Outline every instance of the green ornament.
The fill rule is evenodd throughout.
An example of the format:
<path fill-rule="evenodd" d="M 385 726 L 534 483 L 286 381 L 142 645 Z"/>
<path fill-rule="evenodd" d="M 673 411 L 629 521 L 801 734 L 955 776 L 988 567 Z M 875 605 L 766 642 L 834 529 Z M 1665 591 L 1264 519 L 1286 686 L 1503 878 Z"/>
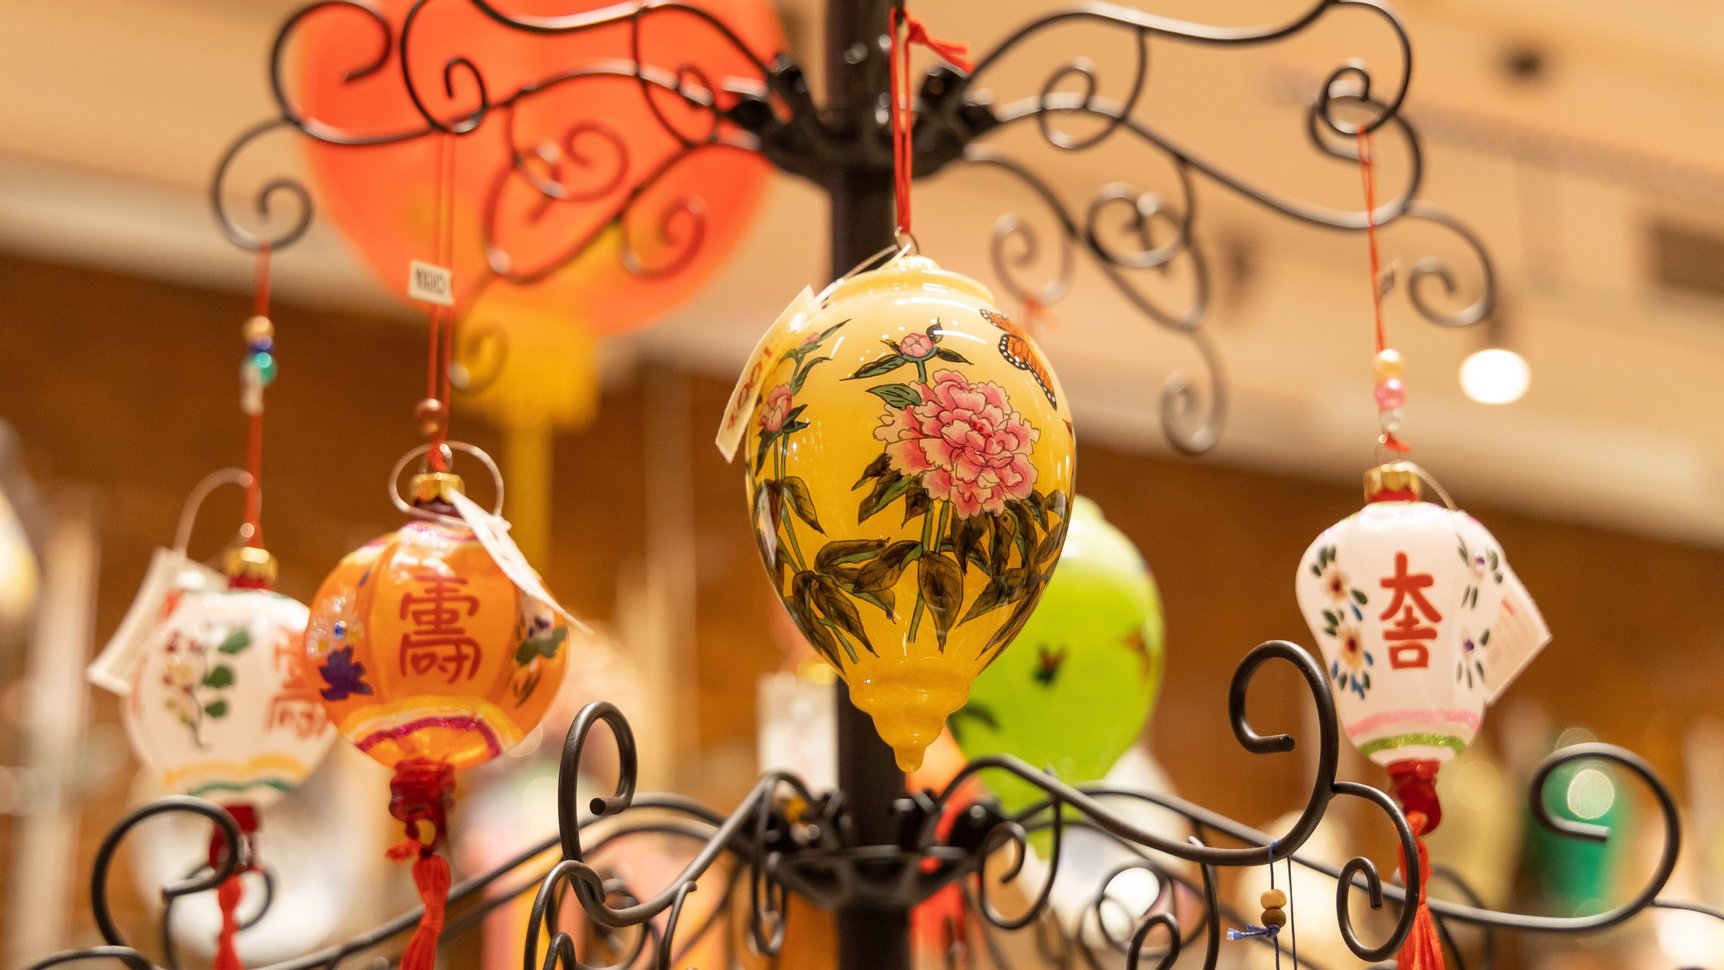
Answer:
<path fill-rule="evenodd" d="M 1094 502 L 1080 496 L 1076 499 L 1064 550 L 1040 603 L 1014 641 L 973 683 L 968 703 L 948 720 L 950 729 L 967 758 L 1010 753 L 1040 769 L 1051 768 L 1060 780 L 1073 785 L 1101 780 L 1141 734 L 1149 718 L 1162 678 L 1165 631 L 1160 595 L 1143 557 L 1124 534 L 1108 523 Z M 1007 810 L 1016 811 L 1043 799 L 1040 790 L 1000 771 L 981 776 Z"/>

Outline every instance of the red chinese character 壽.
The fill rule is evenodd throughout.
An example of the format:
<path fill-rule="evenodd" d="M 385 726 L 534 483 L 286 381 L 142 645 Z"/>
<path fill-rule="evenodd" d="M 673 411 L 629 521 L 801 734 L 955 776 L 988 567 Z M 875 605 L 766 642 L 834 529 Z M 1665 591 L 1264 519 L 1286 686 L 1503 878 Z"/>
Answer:
<path fill-rule="evenodd" d="M 399 616 L 412 621 L 414 628 L 401 636 L 401 667 L 403 673 L 423 674 L 435 669 L 447 673 L 449 683 L 455 683 L 464 674 L 469 680 L 476 676 L 482 655 L 480 645 L 466 630 L 462 620 L 475 614 L 479 607 L 479 598 L 461 592 L 469 580 L 426 572 L 412 577 L 421 587 L 420 591 L 404 593 L 400 601 Z"/>

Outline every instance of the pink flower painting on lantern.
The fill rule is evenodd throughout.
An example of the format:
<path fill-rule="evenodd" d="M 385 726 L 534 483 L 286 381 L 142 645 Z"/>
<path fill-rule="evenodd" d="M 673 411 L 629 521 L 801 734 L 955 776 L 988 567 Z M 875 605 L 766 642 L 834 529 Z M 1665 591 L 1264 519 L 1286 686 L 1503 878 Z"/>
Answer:
<path fill-rule="evenodd" d="M 918 386 L 920 402 L 906 407 L 889 406 L 874 434 L 885 444 L 892 468 L 905 476 L 915 475 L 933 500 L 951 502 L 955 514 L 966 518 L 981 513 L 1000 514 L 1008 500 L 1026 500 L 1034 489 L 1037 474 L 1029 454 L 1039 434 L 1011 405 L 1002 387 L 990 382 L 972 384 L 956 371 L 944 370 L 935 373 L 933 383 Z"/>
<path fill-rule="evenodd" d="M 882 445 L 851 488 L 861 492 L 855 511 L 857 525 L 889 511 L 907 525 L 920 518 L 920 538 L 822 539 L 830 510 L 820 508 L 807 480 L 788 471 L 792 440 L 814 425 L 806 404 L 795 401 L 811 371 L 833 358 L 826 344 L 847 321 L 814 335 L 782 355 L 791 377 L 760 392 L 754 405 L 758 437 L 751 465 L 757 541 L 793 618 L 814 647 L 837 667 L 876 652 L 859 610 L 871 608 L 892 619 L 908 611 L 907 640 L 918 638 L 926 618 L 941 651 L 951 629 L 1002 609 L 1010 612 L 980 651 L 1001 649 L 1029 617 L 1067 528 L 1070 494 L 1036 491 L 1038 472 L 1030 457 L 1041 434 L 1012 403 L 1001 383 L 968 380 L 961 369 L 975 364 L 945 342 L 952 331 L 937 321 L 924 329 L 880 337 L 887 352 L 865 359 L 847 378 L 885 405 L 872 434 Z"/>
<path fill-rule="evenodd" d="M 914 360 L 925 360 L 935 355 L 935 341 L 928 334 L 912 332 L 900 339 L 898 343 L 899 352 L 905 357 Z"/>
<path fill-rule="evenodd" d="M 788 384 L 779 384 L 769 389 L 763 396 L 759 419 L 762 430 L 768 433 L 774 433 L 780 431 L 786 421 L 792 406 L 792 392 Z"/>

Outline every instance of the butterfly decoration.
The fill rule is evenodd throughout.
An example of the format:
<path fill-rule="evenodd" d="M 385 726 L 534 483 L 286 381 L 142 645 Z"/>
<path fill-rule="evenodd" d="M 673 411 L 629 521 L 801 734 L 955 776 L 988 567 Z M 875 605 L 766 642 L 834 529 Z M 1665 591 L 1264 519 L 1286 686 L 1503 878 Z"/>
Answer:
<path fill-rule="evenodd" d="M 1044 392 L 1049 402 L 1057 406 L 1057 401 L 1050 370 L 1026 331 L 1014 321 L 1002 314 L 982 308 L 981 315 L 991 324 L 1004 332 L 998 345 L 1002 357 L 1012 365 L 1029 373 Z"/>

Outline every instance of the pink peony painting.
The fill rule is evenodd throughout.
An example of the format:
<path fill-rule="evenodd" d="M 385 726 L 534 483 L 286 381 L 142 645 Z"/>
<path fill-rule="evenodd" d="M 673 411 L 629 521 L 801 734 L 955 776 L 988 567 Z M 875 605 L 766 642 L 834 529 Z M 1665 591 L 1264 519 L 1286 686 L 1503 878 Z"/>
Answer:
<path fill-rule="evenodd" d="M 971 383 L 955 370 L 936 371 L 932 384 L 917 385 L 922 401 L 908 407 L 888 407 L 873 435 L 884 443 L 893 469 L 906 476 L 916 475 L 932 500 L 951 502 L 956 515 L 966 518 L 981 513 L 998 514 L 1004 511 L 1008 500 L 1026 500 L 1034 489 L 1037 473 L 1029 454 L 1039 435 L 1011 405 L 1004 389 L 992 382 Z"/>

